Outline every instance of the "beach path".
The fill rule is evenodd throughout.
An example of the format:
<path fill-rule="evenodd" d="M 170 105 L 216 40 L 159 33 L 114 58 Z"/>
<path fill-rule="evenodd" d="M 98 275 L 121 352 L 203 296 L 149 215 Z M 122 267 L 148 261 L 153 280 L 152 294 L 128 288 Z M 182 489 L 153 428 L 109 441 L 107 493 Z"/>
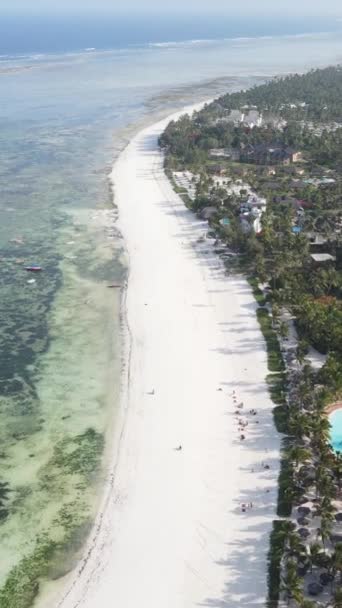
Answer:
<path fill-rule="evenodd" d="M 130 340 L 130 360 L 125 402 L 126 412 L 112 488 L 96 534 L 95 543 L 74 584 L 60 605 L 64 608 L 189 608 L 193 606 L 248 608 L 265 605 L 267 590 L 267 557 L 269 537 L 276 508 L 280 437 L 273 426 L 272 405 L 265 381 L 267 370 L 265 345 L 255 315 L 256 306 L 249 286 L 242 277 L 226 276 L 221 261 L 214 253 L 212 242 L 198 240 L 207 234 L 207 225 L 186 209 L 163 172 L 163 160 L 157 145 L 158 136 L 168 122 L 164 121 L 146 129 L 133 139 L 115 165 L 112 175 L 120 219 L 119 224 L 127 246 L 130 268 L 126 306 Z M 255 408 L 257 415 L 249 414 Z"/>

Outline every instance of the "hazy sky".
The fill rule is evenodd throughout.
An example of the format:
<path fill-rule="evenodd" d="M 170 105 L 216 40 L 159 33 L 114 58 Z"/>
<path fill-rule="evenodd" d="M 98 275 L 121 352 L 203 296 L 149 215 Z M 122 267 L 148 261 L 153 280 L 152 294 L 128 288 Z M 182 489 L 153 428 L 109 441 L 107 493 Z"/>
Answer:
<path fill-rule="evenodd" d="M 1 8 L 10 11 L 51 12 L 71 11 L 73 12 L 86 11 L 124 13 L 131 11 L 139 12 L 151 10 L 161 13 L 200 12 L 248 15 L 253 14 L 262 16 L 266 11 L 273 14 L 286 15 L 290 18 L 294 15 L 323 16 L 329 16 L 333 15 L 342 16 L 342 0 L 243 0 L 239 1 L 235 0 L 96 0 L 0 0 Z"/>

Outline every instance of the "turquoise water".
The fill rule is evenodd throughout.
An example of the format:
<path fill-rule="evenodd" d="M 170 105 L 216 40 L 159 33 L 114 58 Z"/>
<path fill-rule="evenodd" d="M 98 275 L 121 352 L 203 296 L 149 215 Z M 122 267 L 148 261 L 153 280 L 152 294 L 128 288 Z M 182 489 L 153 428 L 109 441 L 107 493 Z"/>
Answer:
<path fill-rule="evenodd" d="M 333 412 L 329 417 L 331 425 L 331 442 L 334 450 L 342 452 L 342 408 Z"/>
<path fill-rule="evenodd" d="M 246 87 L 270 74 L 335 62 L 342 56 L 342 42 L 336 35 L 260 40 L 241 40 L 119 49 L 111 51 L 37 57 L 9 58 L 0 62 L 0 296 L 1 304 L 0 355 L 0 604 L 10 608 L 28 608 L 36 595 L 35 577 L 58 580 L 73 566 L 92 523 L 105 474 L 104 457 L 109 449 L 118 403 L 121 356 L 119 293 L 106 287 L 110 283 L 124 281 L 127 272 L 123 244 L 115 228 L 115 211 L 107 177 L 114 159 L 137 128 L 195 100 L 205 99 L 231 88 Z M 45 269 L 38 275 L 28 276 L 23 267 L 37 263 Z M 17 583 L 24 581 L 28 564 L 33 583 L 24 592 Z M 20 597 L 6 592 L 7 579 L 20 591 Z"/>

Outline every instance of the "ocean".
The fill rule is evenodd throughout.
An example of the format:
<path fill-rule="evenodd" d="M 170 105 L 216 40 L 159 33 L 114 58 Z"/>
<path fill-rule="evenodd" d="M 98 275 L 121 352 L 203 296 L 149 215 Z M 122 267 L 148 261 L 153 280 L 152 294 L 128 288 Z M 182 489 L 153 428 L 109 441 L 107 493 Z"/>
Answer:
<path fill-rule="evenodd" d="M 95 515 L 104 481 L 118 405 L 122 351 L 120 341 L 120 291 L 107 286 L 125 283 L 127 267 L 123 242 L 115 227 L 116 212 L 108 177 L 112 163 L 138 128 L 190 103 L 266 80 L 271 76 L 342 61 L 342 39 L 335 23 L 327 32 L 328 23 L 308 24 L 261 26 L 230 23 L 229 27 L 213 25 L 177 29 L 175 24 L 160 26 L 153 22 L 140 29 L 133 23 L 113 39 L 105 27 L 76 28 L 76 22 L 55 24 L 54 33 L 36 21 L 25 25 L 24 32 L 6 17 L 0 24 L 1 55 L 0 62 L 0 294 L 1 298 L 0 363 L 0 601 L 9 608 L 43 607 L 45 592 L 74 567 Z M 8 589 L 30 571 L 28 591 L 21 592 L 20 605 Z M 31 274 L 24 267 L 35 264 L 43 268 L 42 272 Z M 36 584 L 39 577 L 51 583 Z"/>
<path fill-rule="evenodd" d="M 328 17 L 319 17 L 294 18 L 290 16 L 279 19 L 264 14 L 239 17 L 232 17 L 225 15 L 215 15 L 187 14 L 184 10 L 181 14 L 169 13 L 166 7 L 162 15 L 149 12 L 136 12 L 128 16 L 111 14 L 101 15 L 88 13 L 63 15 L 46 13 L 34 14 L 28 12 L 21 15 L 2 13 L 0 8 L 0 55 L 64 52 L 79 51 L 89 48 L 101 50 L 142 46 L 156 43 L 229 39 L 250 37 L 298 35 L 341 31 L 341 21 Z"/>

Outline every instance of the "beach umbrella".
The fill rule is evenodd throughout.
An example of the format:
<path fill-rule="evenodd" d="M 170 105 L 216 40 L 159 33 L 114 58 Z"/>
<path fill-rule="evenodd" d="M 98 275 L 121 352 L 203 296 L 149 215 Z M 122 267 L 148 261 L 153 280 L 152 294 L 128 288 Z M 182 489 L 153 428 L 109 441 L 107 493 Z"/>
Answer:
<path fill-rule="evenodd" d="M 327 573 L 322 573 L 320 576 L 320 581 L 321 585 L 325 586 L 329 584 L 334 580 L 334 576 L 332 574 L 325 572 Z"/>
<path fill-rule="evenodd" d="M 316 471 L 315 467 L 311 466 L 302 466 L 300 470 L 300 475 L 309 481 L 315 481 L 316 477 Z"/>
<path fill-rule="evenodd" d="M 323 586 L 320 584 L 316 582 L 315 582 L 308 584 L 308 591 L 309 595 L 314 596 L 316 596 L 322 593 L 323 589 Z"/>
<path fill-rule="evenodd" d="M 300 516 L 307 516 L 311 514 L 311 509 L 308 507 L 307 507 L 302 506 L 298 507 L 297 511 Z"/>
<path fill-rule="evenodd" d="M 301 526 L 305 526 L 309 525 L 309 520 L 307 518 L 303 517 L 299 517 L 297 520 L 298 524 Z"/>
<path fill-rule="evenodd" d="M 305 539 L 309 537 L 310 535 L 310 531 L 306 528 L 300 528 L 299 530 L 298 528 L 298 533 L 301 537 L 301 538 Z"/>

